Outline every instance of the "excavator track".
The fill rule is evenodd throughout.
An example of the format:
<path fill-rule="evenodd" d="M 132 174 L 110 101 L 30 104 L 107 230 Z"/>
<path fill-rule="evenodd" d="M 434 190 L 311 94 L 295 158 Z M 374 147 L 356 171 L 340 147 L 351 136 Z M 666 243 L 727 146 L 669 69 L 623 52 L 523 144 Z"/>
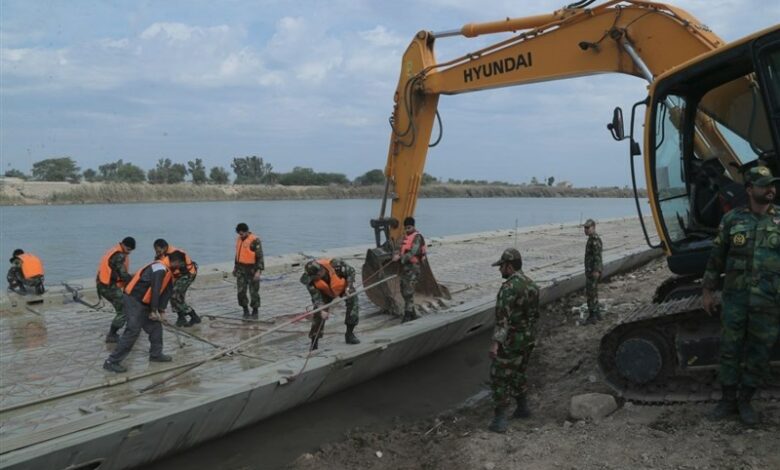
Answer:
<path fill-rule="evenodd" d="M 665 302 L 645 305 L 630 313 L 608 332 L 601 340 L 598 364 L 606 383 L 621 396 L 630 401 L 645 404 L 669 404 L 691 402 L 707 402 L 719 399 L 721 394 L 717 378 L 720 321 L 718 315 L 710 316 L 702 308 L 701 297 L 697 295 Z M 757 392 L 756 400 L 780 399 L 780 342 L 775 345 L 772 355 L 772 379 L 768 385 Z"/>

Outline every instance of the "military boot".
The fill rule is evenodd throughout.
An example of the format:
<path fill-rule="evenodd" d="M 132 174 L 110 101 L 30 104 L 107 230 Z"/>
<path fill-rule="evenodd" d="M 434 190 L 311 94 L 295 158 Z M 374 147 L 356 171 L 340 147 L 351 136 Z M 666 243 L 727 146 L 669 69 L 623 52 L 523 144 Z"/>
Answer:
<path fill-rule="evenodd" d="M 179 313 L 177 313 L 177 320 L 175 324 L 178 327 L 185 327 L 189 326 L 189 323 L 187 319 L 185 314 Z"/>
<path fill-rule="evenodd" d="M 406 322 L 415 320 L 421 317 L 413 310 L 411 311 L 405 311 L 402 319 L 402 323 L 406 323 Z"/>
<path fill-rule="evenodd" d="M 708 419 L 715 421 L 720 421 L 732 415 L 737 412 L 737 386 L 722 386 L 722 397 L 718 404 L 708 415 Z"/>
<path fill-rule="evenodd" d="M 494 416 L 491 422 L 488 427 L 488 430 L 498 433 L 505 433 L 508 427 L 508 407 L 496 407 L 494 410 Z"/>
<path fill-rule="evenodd" d="M 259 316 L 259 311 L 258 307 L 254 307 L 252 308 L 251 319 L 256 320 L 258 320 Z"/>
<path fill-rule="evenodd" d="M 355 325 L 349 325 L 348 324 L 347 329 L 345 336 L 345 342 L 348 344 L 359 344 L 360 340 L 358 339 L 354 333 L 354 331 Z"/>
<path fill-rule="evenodd" d="M 310 349 L 311 351 L 319 349 L 318 348 L 318 339 L 320 338 L 312 338 L 311 341 Z"/>
<path fill-rule="evenodd" d="M 117 333 L 119 328 L 112 325 L 109 332 L 106 336 L 105 341 L 107 343 L 117 343 L 119 339 L 119 337 Z"/>
<path fill-rule="evenodd" d="M 516 398 L 517 407 L 512 415 L 512 419 L 517 419 L 530 418 L 531 414 L 527 404 L 527 400 L 525 395 L 521 395 Z"/>
<path fill-rule="evenodd" d="M 742 423 L 749 426 L 757 425 L 759 422 L 759 417 L 757 412 L 753 408 L 750 403 L 756 389 L 752 387 L 745 387 L 743 386 L 740 391 L 739 398 L 737 402 L 737 406 Z"/>
<path fill-rule="evenodd" d="M 249 308 L 246 306 L 242 306 L 243 312 L 243 319 L 246 320 L 250 319 L 251 317 L 250 318 Z"/>
<path fill-rule="evenodd" d="M 106 370 L 117 373 L 123 373 L 127 371 L 127 368 L 123 366 L 119 363 L 113 362 L 106 360 L 103 364 L 103 368 Z"/>
<path fill-rule="evenodd" d="M 188 325 L 190 326 L 201 323 L 201 319 L 193 309 L 189 314 L 190 318 Z"/>

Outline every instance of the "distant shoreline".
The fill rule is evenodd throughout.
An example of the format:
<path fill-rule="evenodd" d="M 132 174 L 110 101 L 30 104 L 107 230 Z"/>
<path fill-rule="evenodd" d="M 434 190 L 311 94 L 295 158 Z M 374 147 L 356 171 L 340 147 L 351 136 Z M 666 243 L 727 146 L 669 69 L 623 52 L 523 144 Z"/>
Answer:
<path fill-rule="evenodd" d="M 242 201 L 255 200 L 305 200 L 328 199 L 377 199 L 382 197 L 384 185 L 363 186 L 292 186 L 270 185 L 194 185 L 190 183 L 172 184 L 84 183 L 72 184 L 64 182 L 30 182 L 12 178 L 2 178 L 0 182 L 0 206 L 98 204 L 170 202 Z M 626 188 L 611 187 L 603 188 L 579 188 L 560 186 L 526 185 L 476 185 L 438 183 L 421 186 L 420 198 L 553 197 L 618 198 L 633 197 L 633 190 Z"/>

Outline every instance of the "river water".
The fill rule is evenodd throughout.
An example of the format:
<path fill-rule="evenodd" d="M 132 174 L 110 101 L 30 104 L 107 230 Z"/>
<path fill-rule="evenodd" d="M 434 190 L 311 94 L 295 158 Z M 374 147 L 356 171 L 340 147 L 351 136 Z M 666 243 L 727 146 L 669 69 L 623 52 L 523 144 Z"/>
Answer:
<path fill-rule="evenodd" d="M 373 232 L 368 221 L 379 214 L 379 200 L 305 200 L 300 201 L 262 201 L 43 206 L 0 207 L 0 261 L 3 274 L 8 270 L 11 252 L 17 248 L 37 254 L 45 263 L 47 285 L 52 286 L 63 281 L 94 276 L 97 263 L 107 248 L 126 236 L 133 236 L 137 241 L 137 248 L 131 258 L 133 270 L 153 257 L 152 243 L 157 238 L 164 238 L 171 244 L 186 249 L 193 259 L 203 265 L 233 260 L 236 223 L 245 221 L 253 231 L 261 236 L 265 255 L 275 255 L 297 252 L 315 252 L 323 249 L 373 243 Z M 441 236 L 561 222 L 579 222 L 588 218 L 601 219 L 635 215 L 633 199 L 608 198 L 444 198 L 419 200 L 416 212 L 417 228 L 427 236 Z M 4 275 L 0 280 L 3 291 L 7 284 Z"/>

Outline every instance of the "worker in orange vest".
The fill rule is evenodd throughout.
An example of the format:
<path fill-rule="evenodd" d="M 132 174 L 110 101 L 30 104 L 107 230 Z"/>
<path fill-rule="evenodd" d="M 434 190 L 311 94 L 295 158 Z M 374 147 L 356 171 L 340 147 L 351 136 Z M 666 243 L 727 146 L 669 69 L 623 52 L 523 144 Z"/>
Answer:
<path fill-rule="evenodd" d="M 110 325 L 110 329 L 105 338 L 105 343 L 115 343 L 119 340 L 118 331 L 126 325 L 126 317 L 123 311 L 123 288 L 132 277 L 129 271 L 130 262 L 129 256 L 136 246 L 136 240 L 132 237 L 125 237 L 122 241 L 112 247 L 104 254 L 99 263 L 96 276 L 96 288 L 98 296 L 110 302 L 115 310 L 116 314 Z"/>
<path fill-rule="evenodd" d="M 236 278 L 238 304 L 243 308 L 243 320 L 257 320 L 259 315 L 258 311 L 261 303 L 259 292 L 260 279 L 264 266 L 264 259 L 261 240 L 258 236 L 250 232 L 247 223 L 239 223 L 236 227 L 237 234 L 233 274 Z M 249 289 L 252 311 L 250 316 L 248 305 L 247 288 Z"/>
<path fill-rule="evenodd" d="M 400 261 L 401 266 L 400 279 L 401 293 L 404 300 L 404 314 L 402 319 L 402 323 L 420 318 L 415 309 L 414 299 L 415 289 L 421 273 L 421 264 L 425 259 L 427 255 L 426 243 L 423 237 L 417 230 L 415 226 L 415 219 L 411 216 L 404 219 L 404 234 L 399 251 L 395 253 L 392 259 L 395 262 Z"/>
<path fill-rule="evenodd" d="M 305 266 L 300 282 L 305 285 L 311 297 L 314 307 L 318 308 L 331 302 L 337 297 L 343 297 L 355 293 L 355 269 L 342 260 L 337 258 L 331 259 L 321 259 L 309 261 Z M 359 340 L 353 332 L 359 320 L 359 307 L 356 295 L 345 300 L 346 308 L 345 323 L 346 327 L 345 342 L 349 344 L 360 344 Z M 324 323 L 329 315 L 329 309 L 315 313 L 312 317 L 312 323 L 309 335 L 311 342 L 311 350 L 317 349 L 319 339 L 323 337 Z"/>
<path fill-rule="evenodd" d="M 15 249 L 10 259 L 11 267 L 7 274 L 8 288 L 21 294 L 27 294 L 30 290 L 36 294 L 41 295 L 45 292 L 44 283 L 44 270 L 43 263 L 40 258 L 30 253 L 26 253 L 21 249 Z"/>
<path fill-rule="evenodd" d="M 186 292 L 195 279 L 197 274 L 198 266 L 189 256 L 185 251 L 169 245 L 165 239 L 156 239 L 153 245 L 157 260 L 167 257 L 174 252 L 178 252 L 182 253 L 185 259 L 185 266 L 181 269 L 173 271 L 173 283 L 171 301 L 172 308 L 177 315 L 176 326 L 188 327 L 196 324 L 201 323 L 201 319 L 190 305 L 187 304 L 185 298 Z M 189 321 L 186 316 L 190 317 Z"/>

